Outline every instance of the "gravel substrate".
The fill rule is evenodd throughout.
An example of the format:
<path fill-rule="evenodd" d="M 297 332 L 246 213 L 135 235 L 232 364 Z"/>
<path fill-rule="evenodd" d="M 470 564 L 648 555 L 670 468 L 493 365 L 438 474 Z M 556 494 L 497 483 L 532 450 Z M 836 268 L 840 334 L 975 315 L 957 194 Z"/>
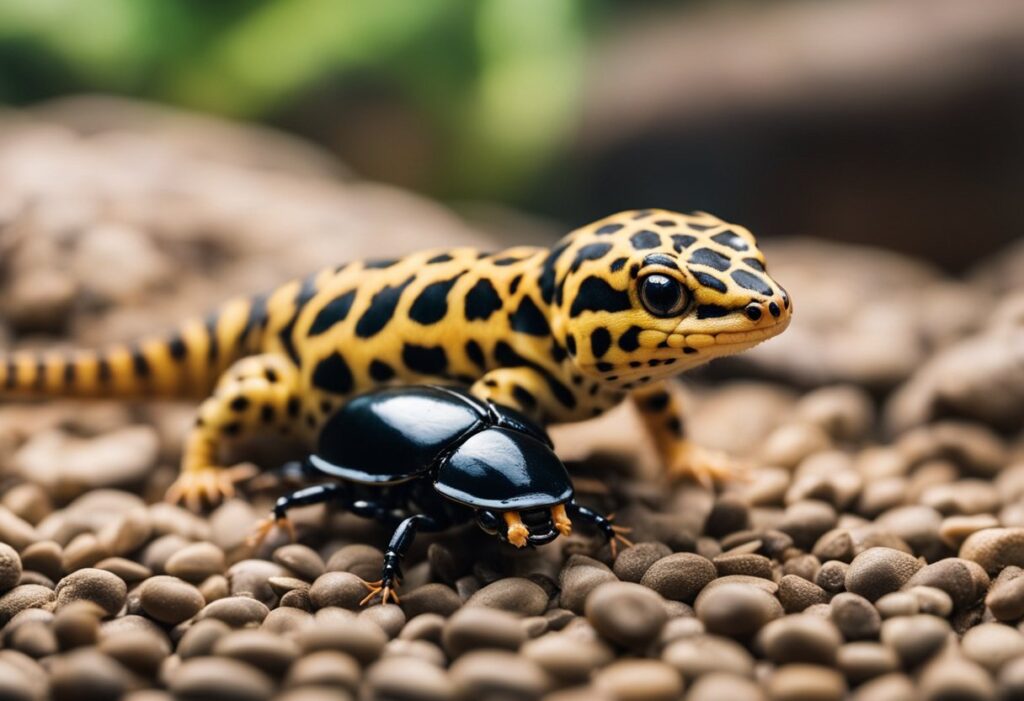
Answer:
<path fill-rule="evenodd" d="M 613 556 L 601 540 L 582 532 L 535 550 L 515 551 L 470 528 L 418 539 L 407 561 L 399 605 L 360 607 L 364 579 L 378 579 L 387 532 L 365 520 L 315 507 L 295 511 L 299 543 L 276 532 L 256 550 L 245 539 L 284 486 L 256 477 L 237 498 L 200 515 L 159 501 L 175 472 L 189 406 L 76 405 L 58 402 L 0 406 L 0 701 L 87 699 L 459 701 L 633 701 L 1004 700 L 1024 698 L 1024 439 L 1022 431 L 1024 297 L 1002 289 L 990 321 L 955 304 L 953 317 L 914 306 L 923 298 L 935 306 L 955 284 L 919 270 L 897 305 L 864 305 L 863 290 L 878 294 L 880 272 L 854 266 L 825 280 L 779 274 L 789 259 L 814 272 L 844 257 L 794 242 L 774 270 L 793 292 L 798 314 L 786 341 L 790 357 L 756 356 L 761 381 L 725 382 L 692 393 L 688 426 L 701 443 L 732 452 L 750 464 L 747 476 L 716 493 L 660 479 L 628 410 L 555 435 L 583 501 L 631 527 L 634 544 Z M 228 295 L 208 281 L 231 269 L 234 282 L 264 280 L 276 247 L 240 245 L 247 228 L 212 204 L 243 192 L 252 204 L 282 185 L 278 175 L 201 150 L 201 156 L 164 153 L 156 136 L 122 135 L 91 143 L 63 131 L 56 145 L 27 129 L 19 159 L 0 146 L 0 172 L 22 185 L 0 209 L 0 336 L 24 341 L 37 331 L 88 343 L 120 328 L 124 336 L 178 319 L 178 309 L 132 316 L 124 307 L 180 297 L 191 306 Z M 187 267 L 178 289 L 158 276 L 126 290 L 104 288 L 94 269 L 75 263 L 88 236 L 115 249 L 126 239 L 146 242 L 151 271 Z M 350 185 L 324 181 L 293 183 L 313 221 L 318 206 L 360 213 Z M 403 194 L 376 192 L 403 232 L 428 216 Z M 72 154 L 80 172 L 105 174 L 56 192 L 60 177 L 17 176 L 21 170 L 59 173 Z M 126 143 L 132 159 L 154 148 L 166 166 L 125 182 Z M 237 175 L 228 193 L 186 187 L 194 173 L 209 170 Z M 324 254 L 317 246 L 292 247 L 289 265 L 315 267 Z M 844 326 L 834 304 L 842 289 L 861 320 Z M 373 246 L 366 238 L 334 244 L 349 251 Z M 277 461 L 264 445 L 252 453 L 271 466 Z M 901 277 L 890 259 L 883 279 Z M 978 283 L 973 293 L 986 300 L 991 290 Z M 31 203 L 50 201 L 47 217 Z"/>

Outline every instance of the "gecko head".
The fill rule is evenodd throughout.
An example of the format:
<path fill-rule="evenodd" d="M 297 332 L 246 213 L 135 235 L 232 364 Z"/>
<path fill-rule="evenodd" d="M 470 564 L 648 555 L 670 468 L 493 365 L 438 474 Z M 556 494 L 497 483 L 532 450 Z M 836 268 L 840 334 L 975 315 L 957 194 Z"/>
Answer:
<path fill-rule="evenodd" d="M 554 248 L 546 265 L 552 296 L 552 328 L 582 372 L 628 389 L 749 348 L 782 332 L 789 324 L 793 304 L 787 292 L 767 273 L 764 256 L 749 231 L 705 213 L 683 214 L 662 210 L 621 212 L 571 233 Z"/>

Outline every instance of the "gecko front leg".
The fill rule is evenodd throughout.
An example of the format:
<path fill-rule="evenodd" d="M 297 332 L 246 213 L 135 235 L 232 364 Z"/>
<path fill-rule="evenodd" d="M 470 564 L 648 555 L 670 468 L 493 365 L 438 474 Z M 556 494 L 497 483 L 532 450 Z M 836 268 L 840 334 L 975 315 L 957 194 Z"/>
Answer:
<path fill-rule="evenodd" d="M 717 483 L 726 482 L 743 473 L 744 465 L 726 453 L 701 447 L 685 437 L 681 399 L 670 387 L 667 381 L 660 381 L 635 390 L 630 394 L 649 433 L 654 441 L 658 453 L 670 476 L 693 479 L 706 487 L 711 488 Z"/>
<path fill-rule="evenodd" d="M 240 359 L 223 374 L 212 396 L 203 402 L 199 409 L 195 423 L 186 439 L 181 474 L 168 490 L 166 497 L 172 503 L 184 501 L 190 508 L 198 509 L 204 501 L 214 503 L 234 495 L 234 483 L 252 475 L 251 468 L 241 466 L 230 468 L 219 465 L 219 452 L 224 445 L 236 440 L 270 431 L 284 434 L 295 430 L 300 407 L 299 392 L 299 374 L 293 363 L 284 355 L 264 354 Z"/>

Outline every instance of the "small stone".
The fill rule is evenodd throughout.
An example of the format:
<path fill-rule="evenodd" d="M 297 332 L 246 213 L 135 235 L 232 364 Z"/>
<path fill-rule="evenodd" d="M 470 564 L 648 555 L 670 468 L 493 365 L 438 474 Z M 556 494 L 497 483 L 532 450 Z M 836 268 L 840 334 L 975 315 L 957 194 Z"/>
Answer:
<path fill-rule="evenodd" d="M 98 604 L 108 615 L 115 615 L 124 604 L 128 588 L 122 579 L 107 571 L 93 568 L 85 568 L 69 574 L 58 583 L 55 592 L 58 609 L 80 599 Z"/>
<path fill-rule="evenodd" d="M 768 622 L 783 615 L 782 607 L 777 598 L 758 587 L 740 584 L 725 584 L 706 589 L 699 595 L 695 604 L 695 612 L 709 632 L 739 638 L 754 634 Z"/>
<path fill-rule="evenodd" d="M 895 652 L 890 648 L 875 642 L 852 642 L 841 646 L 837 653 L 837 666 L 850 682 L 857 684 L 887 674 L 898 671 L 900 667 L 900 662 Z"/>
<path fill-rule="evenodd" d="M 593 680 L 593 686 L 600 691 L 607 693 L 618 701 L 674 701 L 682 695 L 683 684 L 678 672 L 672 667 L 658 660 L 627 659 L 614 662 L 596 673 Z"/>
<path fill-rule="evenodd" d="M 0 541 L 0 596 L 14 588 L 18 583 L 21 578 L 22 572 L 22 562 L 16 550 L 6 543 Z"/>
<path fill-rule="evenodd" d="M 849 564 L 839 561 L 828 561 L 823 564 L 814 578 L 814 582 L 826 592 L 830 594 L 834 594 L 845 591 L 845 581 L 849 568 Z"/>
<path fill-rule="evenodd" d="M 713 673 L 698 678 L 690 688 L 686 696 L 686 701 L 719 701 L 726 699 L 733 701 L 765 701 L 765 694 L 761 687 L 751 680 L 737 676 L 719 673 Z"/>
<path fill-rule="evenodd" d="M 723 673 L 738 676 L 753 677 L 754 669 L 754 661 L 749 652 L 743 646 L 728 638 L 717 636 L 700 634 L 670 643 L 662 653 L 662 660 L 674 667 L 688 681 L 708 674 Z"/>
<path fill-rule="evenodd" d="M 907 592 L 893 592 L 878 599 L 875 603 L 875 607 L 879 614 L 884 618 L 889 618 L 914 615 L 920 612 L 920 607 L 918 599 Z"/>
<path fill-rule="evenodd" d="M 998 623 L 983 623 L 967 631 L 960 643 L 965 656 L 988 670 L 991 674 L 996 674 L 1004 664 L 1015 658 L 1024 657 L 1024 636 L 1017 629 Z"/>
<path fill-rule="evenodd" d="M 705 586 L 717 577 L 718 573 L 714 564 L 706 558 L 692 553 L 677 553 L 660 559 L 651 565 L 641 580 L 640 584 L 651 589 L 667 599 L 692 603 Z"/>
<path fill-rule="evenodd" d="M 271 610 L 261 625 L 261 629 L 276 635 L 290 634 L 303 629 L 314 624 L 314 618 L 308 611 L 301 609 L 285 606 Z"/>
<path fill-rule="evenodd" d="M 969 536 L 979 531 L 1000 526 L 999 520 L 991 514 L 979 514 L 968 516 L 951 516 L 944 519 L 939 527 L 939 536 L 946 544 L 953 548 L 958 549 Z"/>
<path fill-rule="evenodd" d="M 0 626 L 4 625 L 17 614 L 26 609 L 42 607 L 54 600 L 54 592 L 50 589 L 40 585 L 26 584 L 15 587 L 0 597 Z"/>
<path fill-rule="evenodd" d="M 96 565 L 96 569 L 108 571 L 122 579 L 127 584 L 135 584 L 144 580 L 152 576 L 152 572 L 148 568 L 141 564 L 134 561 L 119 557 L 112 557 L 99 561 Z"/>
<path fill-rule="evenodd" d="M 458 695 L 455 684 L 443 670 L 425 661 L 409 657 L 396 657 L 383 659 L 371 666 L 366 675 L 366 686 L 369 691 L 368 698 L 384 700 L 389 699 L 399 699 L 411 701 L 454 701 Z"/>
<path fill-rule="evenodd" d="M 855 557 L 846 576 L 845 587 L 847 591 L 859 594 L 872 601 L 889 592 L 898 590 L 922 567 L 922 563 L 911 555 L 891 548 L 875 547 L 866 550 Z"/>
<path fill-rule="evenodd" d="M 512 652 L 492 650 L 481 650 L 467 653 L 454 662 L 450 670 L 450 676 L 463 697 L 473 699 L 506 699 L 527 700 L 538 699 L 548 688 L 550 681 L 541 668 L 533 662 Z"/>
<path fill-rule="evenodd" d="M 38 572 L 55 581 L 59 580 L 63 575 L 63 550 L 59 544 L 50 540 L 36 541 L 21 552 L 21 561 L 23 569 Z"/>
<path fill-rule="evenodd" d="M 140 604 L 147 615 L 161 622 L 174 625 L 193 617 L 206 605 L 204 598 L 196 587 L 183 580 L 171 576 L 164 575 L 149 578 L 139 588 Z"/>
<path fill-rule="evenodd" d="M 213 655 L 239 660 L 274 676 L 282 676 L 299 656 L 300 652 L 298 645 L 289 638 L 283 638 L 261 630 L 240 630 L 230 632 L 220 637 L 213 646 Z"/>
<path fill-rule="evenodd" d="M 278 548 L 274 551 L 273 558 L 275 562 L 293 572 L 297 577 L 311 582 L 324 573 L 326 569 L 324 561 L 315 551 L 308 547 L 300 544 L 290 544 Z"/>
<path fill-rule="evenodd" d="M 560 606 L 577 614 L 582 614 L 587 596 L 597 587 L 605 583 L 618 581 L 616 576 L 606 567 L 587 564 L 583 565 L 568 566 L 562 570 L 560 577 L 561 591 L 559 601 Z M 708 561 L 708 566 L 714 567 Z"/>
<path fill-rule="evenodd" d="M 811 664 L 834 665 L 837 652 L 843 640 L 839 630 L 833 623 L 815 616 L 794 614 L 770 622 L 759 632 L 759 639 L 767 657 L 778 665 L 802 662 Z"/>
<path fill-rule="evenodd" d="M 785 575 L 779 581 L 778 597 L 786 613 L 799 613 L 811 605 L 828 603 L 828 595 L 821 587 L 801 577 L 794 575 Z"/>
<path fill-rule="evenodd" d="M 265 604 L 249 597 L 241 596 L 234 596 L 221 599 L 207 604 L 196 616 L 197 620 L 213 618 L 223 621 L 232 627 L 236 628 L 259 624 L 265 619 L 269 611 Z"/>
<path fill-rule="evenodd" d="M 985 603 L 997 620 L 1004 621 L 1014 621 L 1024 616 L 1024 575 L 1010 578 L 997 578 L 993 583 L 985 599 Z"/>
<path fill-rule="evenodd" d="M 264 701 L 270 699 L 274 688 L 271 679 L 261 672 L 249 665 L 232 659 L 217 657 L 202 657 L 185 660 L 170 678 L 168 688 L 177 699 L 231 699 L 231 701 Z"/>
<path fill-rule="evenodd" d="M 277 597 L 270 587 L 268 582 L 271 577 L 283 576 L 288 573 L 279 564 L 259 559 L 246 559 L 235 563 L 228 569 L 227 575 L 232 595 L 249 595 L 270 607 L 277 603 Z"/>
<path fill-rule="evenodd" d="M 587 620 L 603 637 L 616 644 L 633 649 L 641 649 L 655 639 L 668 618 L 663 599 L 645 586 L 627 582 L 609 582 L 594 589 L 587 598 L 585 608 Z"/>
<path fill-rule="evenodd" d="M 154 677 L 164 661 L 170 654 L 171 649 L 169 640 L 162 634 L 141 629 L 104 637 L 99 646 L 100 651 L 134 672 L 145 677 Z"/>
<path fill-rule="evenodd" d="M 330 650 L 346 653 L 362 664 L 366 665 L 379 658 L 388 640 L 387 634 L 371 621 L 357 617 L 346 612 L 350 617 L 346 619 L 318 622 L 299 631 L 294 636 L 304 655 L 319 651 Z"/>
<path fill-rule="evenodd" d="M 359 662 L 350 655 L 338 651 L 326 650 L 305 655 L 295 661 L 287 672 L 286 686 L 293 687 L 321 686 L 338 687 L 352 693 L 356 693 L 362 674 Z"/>
<path fill-rule="evenodd" d="M 776 527 L 781 531 L 791 536 L 796 546 L 805 549 L 810 549 L 822 535 L 836 526 L 837 514 L 834 507 L 826 502 L 815 500 L 802 500 L 788 506 L 781 520 Z"/>
<path fill-rule="evenodd" d="M 466 603 L 465 606 L 485 606 L 504 610 L 523 616 L 536 616 L 542 614 L 547 607 L 548 601 L 548 596 L 544 589 L 534 582 L 525 578 L 515 577 L 508 577 L 494 582 L 482 588 L 472 595 Z"/>
<path fill-rule="evenodd" d="M 449 656 L 455 658 L 471 650 L 482 648 L 491 648 L 515 650 L 526 641 L 526 635 L 515 616 L 503 610 L 480 607 L 468 607 L 460 610 L 449 619 L 442 634 L 442 643 Z"/>
<path fill-rule="evenodd" d="M 449 586 L 438 583 L 428 583 L 402 594 L 401 605 L 406 614 L 407 618 L 411 619 L 427 613 L 440 615 L 445 617 L 450 616 L 462 606 L 462 601 L 457 593 Z"/>
<path fill-rule="evenodd" d="M 357 575 L 346 572 L 330 571 L 317 578 L 309 589 L 309 598 L 315 608 L 322 608 L 330 606 L 336 606 L 352 610 L 358 609 L 361 605 L 361 601 L 368 595 L 369 591 L 363 581 Z"/>
<path fill-rule="evenodd" d="M 184 633 L 178 643 L 176 653 L 182 659 L 186 659 L 211 655 L 214 646 L 219 639 L 231 631 L 230 626 L 222 621 L 214 618 L 208 618 L 192 624 Z"/>
<path fill-rule="evenodd" d="M 739 553 L 735 554 L 723 554 L 715 557 L 713 561 L 719 576 L 738 575 L 745 575 L 772 579 L 773 571 L 771 560 L 765 556 L 753 553 Z"/>
<path fill-rule="evenodd" d="M 384 563 L 383 553 L 378 549 L 371 546 L 360 544 L 351 544 L 340 548 L 331 555 L 326 564 L 326 571 L 331 572 L 349 572 L 369 581 L 374 581 L 380 578 L 380 574 Z"/>
<path fill-rule="evenodd" d="M 1010 565 L 1024 567 L 1024 527 L 1013 528 L 990 528 L 972 534 L 964 541 L 959 554 L 961 558 L 973 561 L 982 566 L 990 576 L 998 573 L 1003 568 Z"/>
<path fill-rule="evenodd" d="M 919 612 L 945 618 L 949 617 L 953 610 L 952 598 L 944 591 L 935 587 L 923 586 L 916 586 L 905 590 L 917 600 Z"/>
<path fill-rule="evenodd" d="M 881 641 L 896 652 L 905 667 L 913 667 L 933 656 L 942 648 L 951 632 L 949 624 L 943 619 L 933 616 L 923 614 L 892 618 L 883 622 L 881 628 Z"/>
<path fill-rule="evenodd" d="M 971 606 L 984 594 L 989 585 L 988 577 L 977 563 L 959 558 L 945 558 L 924 567 L 914 574 L 904 585 L 908 588 L 918 586 L 928 586 L 940 589 L 950 595 L 955 609 L 962 609 Z"/>
<path fill-rule="evenodd" d="M 840 673 L 833 669 L 819 666 L 803 664 L 790 664 L 776 669 L 768 681 L 768 694 L 772 701 L 842 701 L 847 691 L 845 681 Z"/>
<path fill-rule="evenodd" d="M 586 682 L 594 670 L 607 664 L 613 659 L 613 653 L 607 646 L 597 641 L 584 641 L 572 640 L 568 636 L 558 633 L 550 633 L 525 643 L 520 650 L 522 654 L 536 663 L 553 677 L 565 684 L 582 683 Z"/>
<path fill-rule="evenodd" d="M 925 666 L 919 680 L 922 701 L 944 701 L 948 699 L 956 699 L 960 701 L 990 701 L 995 698 L 995 685 L 992 679 L 981 666 L 954 655 L 947 655 L 936 659 Z"/>
<path fill-rule="evenodd" d="M 52 697 L 57 701 L 62 701 L 74 699 L 90 699 L 90 701 L 116 701 L 121 698 L 130 682 L 129 676 L 124 668 L 109 657 L 95 649 L 86 647 L 56 657 L 49 669 Z"/>
<path fill-rule="evenodd" d="M 404 612 L 398 605 L 390 604 L 369 606 L 358 613 L 358 617 L 371 621 L 380 627 L 391 638 L 396 637 L 406 623 L 406 616 Z"/>
<path fill-rule="evenodd" d="M 672 554 L 671 549 L 665 544 L 658 542 L 641 542 L 624 549 L 618 554 L 613 567 L 613 572 L 620 580 L 630 582 L 639 583 L 646 572 L 655 562 Z"/>
<path fill-rule="evenodd" d="M 877 636 L 881 627 L 881 618 L 876 608 L 865 598 L 856 594 L 844 592 L 834 596 L 830 604 L 831 612 L 831 618 L 847 640 L 857 640 L 873 638 Z"/>
<path fill-rule="evenodd" d="M 918 699 L 917 691 L 913 683 L 906 675 L 898 673 L 891 673 L 871 680 L 860 686 L 851 697 L 852 701 L 906 701 Z"/>
<path fill-rule="evenodd" d="M 224 552 L 211 542 L 198 542 L 187 545 L 178 550 L 165 561 L 165 571 L 169 574 L 194 584 L 200 583 L 212 575 L 225 573 L 226 563 Z"/>

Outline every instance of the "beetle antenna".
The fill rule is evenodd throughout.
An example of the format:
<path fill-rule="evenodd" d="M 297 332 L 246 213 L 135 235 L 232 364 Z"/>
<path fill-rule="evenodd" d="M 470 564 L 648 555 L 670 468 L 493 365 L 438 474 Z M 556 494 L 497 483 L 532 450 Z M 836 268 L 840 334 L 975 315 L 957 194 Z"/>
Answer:
<path fill-rule="evenodd" d="M 527 543 L 529 532 L 522 520 L 518 511 L 510 511 L 503 514 L 507 527 L 507 533 L 506 537 L 509 543 L 518 548 L 524 547 Z"/>
<path fill-rule="evenodd" d="M 551 513 L 554 525 L 561 535 L 568 536 L 572 533 L 572 523 L 566 512 L 565 504 L 559 504 L 551 508 Z"/>

